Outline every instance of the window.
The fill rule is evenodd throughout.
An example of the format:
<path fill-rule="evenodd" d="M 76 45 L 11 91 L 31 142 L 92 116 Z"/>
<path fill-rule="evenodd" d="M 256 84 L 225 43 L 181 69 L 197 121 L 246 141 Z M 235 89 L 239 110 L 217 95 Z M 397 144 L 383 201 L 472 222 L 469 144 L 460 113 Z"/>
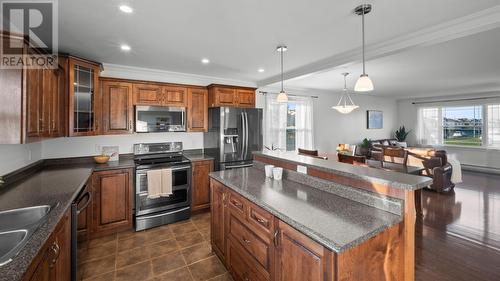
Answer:
<path fill-rule="evenodd" d="M 420 108 L 418 120 L 419 124 L 418 129 L 418 138 L 420 144 L 429 145 L 449 145 L 473 147 L 491 147 L 500 148 L 500 104 L 486 104 L 484 105 L 463 105 L 434 107 Z"/>
<path fill-rule="evenodd" d="M 447 145 L 478 146 L 482 145 L 483 124 L 482 111 L 482 106 L 463 106 L 461 107 L 446 107 L 442 108 L 443 136 L 443 143 Z"/>
<path fill-rule="evenodd" d="M 313 104 L 312 99 L 307 97 L 295 97 L 289 96 L 289 103 L 280 103 L 276 102 L 276 95 L 267 94 L 266 98 L 264 128 L 264 146 L 270 148 L 276 148 L 283 151 L 295 151 L 299 148 L 309 149 L 313 149 L 313 132 L 312 128 Z"/>

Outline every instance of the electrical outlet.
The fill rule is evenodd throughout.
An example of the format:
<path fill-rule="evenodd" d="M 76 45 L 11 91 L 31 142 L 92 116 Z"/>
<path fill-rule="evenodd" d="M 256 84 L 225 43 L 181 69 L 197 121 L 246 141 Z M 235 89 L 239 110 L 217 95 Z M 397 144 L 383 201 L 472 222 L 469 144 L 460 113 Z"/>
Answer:
<path fill-rule="evenodd" d="M 96 144 L 95 147 L 95 152 L 98 153 L 102 153 L 102 149 L 101 145 Z"/>
<path fill-rule="evenodd" d="M 27 155 L 28 161 L 31 161 L 32 159 L 32 152 L 30 148 L 28 148 L 27 151 Z"/>
<path fill-rule="evenodd" d="M 297 166 L 297 172 L 305 174 L 307 174 L 307 168 L 306 166 L 298 165 Z"/>

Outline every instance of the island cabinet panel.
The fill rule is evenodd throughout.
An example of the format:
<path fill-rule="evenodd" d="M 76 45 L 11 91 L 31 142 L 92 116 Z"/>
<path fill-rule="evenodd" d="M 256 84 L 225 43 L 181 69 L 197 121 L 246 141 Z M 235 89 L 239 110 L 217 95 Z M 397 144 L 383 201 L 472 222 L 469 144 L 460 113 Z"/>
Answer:
<path fill-rule="evenodd" d="M 357 280 L 390 281 L 395 281 L 404 280 L 404 247 L 402 238 L 403 230 L 403 224 L 401 223 L 390 228 L 360 245 L 344 252 L 338 256 L 338 281 Z"/>
<path fill-rule="evenodd" d="M 128 229 L 132 227 L 133 219 L 132 220 L 133 192 L 133 169 L 120 169 L 114 170 L 97 172 L 93 174 L 92 183 L 93 192 L 94 196 L 93 201 L 92 215 L 93 215 L 91 236 L 96 237 Z"/>
<path fill-rule="evenodd" d="M 280 220 L 276 220 L 279 238 L 277 242 L 276 257 L 276 280 L 283 281 L 291 281 L 314 280 L 321 281 L 334 280 L 333 273 L 333 253 L 314 241 Z M 371 280 L 369 279 L 358 279 L 361 280 Z"/>
<path fill-rule="evenodd" d="M 222 261 L 225 262 L 225 249 L 226 245 L 225 228 L 226 230 L 225 223 L 226 195 L 226 191 L 224 186 L 220 183 L 212 179 L 210 182 L 211 190 L 211 240 L 212 248 Z"/>
<path fill-rule="evenodd" d="M 33 261 L 23 277 L 23 281 L 67 281 L 71 279 L 71 224 L 69 211 L 67 211 L 47 241 Z"/>
<path fill-rule="evenodd" d="M 187 105 L 187 128 L 189 132 L 207 132 L 208 128 L 208 92 L 206 89 L 188 88 Z"/>
<path fill-rule="evenodd" d="M 134 83 L 133 88 L 134 100 L 134 104 L 139 105 L 145 105 L 160 106 L 163 96 L 162 91 L 162 87 L 156 84 L 138 83 Z"/>
<path fill-rule="evenodd" d="M 134 115 L 133 106 L 132 83 L 127 83 L 102 80 L 101 83 L 102 90 L 103 118 L 103 134 L 129 134 L 133 133 L 133 121 Z"/>
<path fill-rule="evenodd" d="M 213 165 L 214 165 L 212 160 L 207 160 L 205 161 L 193 161 L 192 164 L 192 211 L 194 212 L 209 211 L 210 207 L 210 185 L 209 174 L 213 169 Z"/>

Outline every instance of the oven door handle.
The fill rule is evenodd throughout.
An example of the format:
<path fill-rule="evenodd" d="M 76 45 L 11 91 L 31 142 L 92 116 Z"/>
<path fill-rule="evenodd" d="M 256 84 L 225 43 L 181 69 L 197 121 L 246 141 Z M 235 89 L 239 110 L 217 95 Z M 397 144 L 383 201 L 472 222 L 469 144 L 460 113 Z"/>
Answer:
<path fill-rule="evenodd" d="M 138 216 L 137 219 L 141 220 L 145 219 L 158 217 L 165 216 L 165 213 L 161 213 L 161 214 L 150 215 L 146 215 Z M 190 209 L 190 206 L 186 207 L 168 212 L 171 213 L 169 214 L 176 213 Z"/>
<path fill-rule="evenodd" d="M 187 170 L 191 168 L 191 166 L 187 165 L 179 167 L 171 168 L 172 171 Z M 154 167 L 156 168 L 146 169 L 142 171 L 137 171 L 137 174 L 145 174 L 148 172 L 145 170 L 152 170 L 167 169 L 167 167 L 163 168 L 159 167 Z"/>
<path fill-rule="evenodd" d="M 225 169 L 243 168 L 247 167 L 251 167 L 253 166 L 252 162 L 251 164 L 234 165 L 229 166 L 225 166 Z"/>

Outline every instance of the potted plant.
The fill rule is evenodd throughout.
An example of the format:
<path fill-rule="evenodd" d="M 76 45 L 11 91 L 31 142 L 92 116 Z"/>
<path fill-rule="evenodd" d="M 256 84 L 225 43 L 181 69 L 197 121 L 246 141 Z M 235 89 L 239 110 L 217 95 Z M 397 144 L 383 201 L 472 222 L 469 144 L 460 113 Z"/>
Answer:
<path fill-rule="evenodd" d="M 398 145 L 402 147 L 407 147 L 407 144 L 406 139 L 409 134 L 412 131 L 410 130 L 406 130 L 405 126 L 401 126 L 395 133 L 395 136 L 398 142 Z"/>
<path fill-rule="evenodd" d="M 358 153 L 356 154 L 364 156 L 368 156 L 370 144 L 369 139 L 366 138 L 365 137 L 359 146 Z"/>

